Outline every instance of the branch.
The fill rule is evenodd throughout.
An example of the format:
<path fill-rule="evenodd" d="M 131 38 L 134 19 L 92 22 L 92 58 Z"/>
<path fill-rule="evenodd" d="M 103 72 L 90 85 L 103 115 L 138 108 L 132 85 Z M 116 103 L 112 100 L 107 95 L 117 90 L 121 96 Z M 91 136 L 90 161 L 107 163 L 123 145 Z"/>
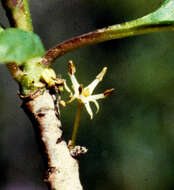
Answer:
<path fill-rule="evenodd" d="M 61 43 L 54 47 L 49 50 L 43 59 L 42 64 L 46 65 L 50 65 L 53 61 L 66 53 L 84 46 L 115 39 L 121 38 L 138 35 L 150 33 L 155 32 L 159 32 L 163 31 L 174 30 L 174 0 L 166 0 L 159 9 L 145 16 L 132 21 L 126 22 L 122 24 L 118 24 L 101 29 L 82 35 Z"/>
<path fill-rule="evenodd" d="M 14 79 L 19 82 L 22 76 L 23 76 L 23 72 L 20 70 L 19 66 L 15 63 L 9 63 L 8 62 L 7 67 L 11 74 Z"/>
<path fill-rule="evenodd" d="M 53 61 L 54 61 L 61 56 L 67 53 L 82 47 L 89 45 L 95 44 L 106 41 L 123 38 L 131 36 L 139 35 L 144 34 L 155 32 L 174 30 L 174 26 L 172 25 L 165 25 L 167 24 L 161 25 L 141 26 L 140 27 L 134 26 L 134 22 L 129 23 L 128 21 L 127 23 L 115 25 L 101 29 L 85 34 L 76 37 L 61 43 L 47 51 L 46 55 L 43 58 L 42 64 L 47 65 L 51 65 Z"/>
<path fill-rule="evenodd" d="M 23 106 L 22 106 L 25 111 L 29 116 L 33 122 L 35 127 L 39 126 L 40 132 L 40 138 L 45 147 L 45 150 L 48 161 L 48 177 L 44 180 L 48 183 L 52 190 L 69 190 L 67 189 L 76 190 L 82 190 L 82 186 L 81 186 L 79 178 L 78 163 L 70 154 L 69 150 L 65 141 L 63 140 L 62 133 L 60 117 L 59 113 L 56 110 L 56 105 L 54 100 L 54 96 L 47 91 L 42 92 L 38 90 L 38 92 L 28 97 L 23 98 Z"/>
<path fill-rule="evenodd" d="M 23 100 L 23 104 L 22 107 L 31 119 L 36 130 L 36 134 L 40 133 L 40 140 L 45 148 L 46 157 L 47 157 L 48 170 L 48 174 L 45 180 L 48 183 L 51 190 L 69 190 L 67 189 L 76 190 L 82 190 L 79 178 L 79 173 L 78 162 L 71 156 L 67 145 L 62 136 L 62 132 L 61 125 L 60 116 L 57 110 L 57 105 L 55 100 L 55 96 L 50 94 L 47 90 L 42 91 L 38 91 L 25 97 L 20 96 Z M 3 5 L 7 13 L 9 19 L 12 26 L 29 31 L 33 31 L 32 26 L 28 4 L 28 0 L 3 0 Z M 18 80 L 19 83 L 21 83 L 20 78 L 22 74 L 20 68 L 14 63 L 8 63 L 7 66 L 12 75 L 14 79 Z"/>
<path fill-rule="evenodd" d="M 33 28 L 30 13 L 28 2 L 28 0 L 2 0 L 2 2 L 3 6 L 6 11 L 7 16 L 10 22 L 10 24 L 12 27 L 16 27 L 27 31 L 33 31 Z"/>

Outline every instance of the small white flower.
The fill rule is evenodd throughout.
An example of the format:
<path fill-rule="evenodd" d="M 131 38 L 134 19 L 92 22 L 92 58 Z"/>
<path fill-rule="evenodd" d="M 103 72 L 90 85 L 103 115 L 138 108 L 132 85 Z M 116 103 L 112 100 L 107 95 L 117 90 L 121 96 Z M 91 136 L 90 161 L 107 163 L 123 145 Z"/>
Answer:
<path fill-rule="evenodd" d="M 100 82 L 101 82 L 107 70 L 107 67 L 104 67 L 102 70 L 96 77 L 87 87 L 83 88 L 82 85 L 79 84 L 74 74 L 75 74 L 76 70 L 74 65 L 72 61 L 69 61 L 68 66 L 69 64 L 69 71 L 68 73 L 70 77 L 72 83 L 72 87 L 74 91 L 74 93 L 73 93 L 70 91 L 71 94 L 68 103 L 71 103 L 73 100 L 77 99 L 77 101 L 85 105 L 85 107 L 90 116 L 91 119 L 93 119 L 93 114 L 92 110 L 90 106 L 90 102 L 93 102 L 96 106 L 97 110 L 96 112 L 100 111 L 99 110 L 99 105 L 97 101 L 98 99 L 102 99 L 105 98 L 111 94 L 114 90 L 115 89 L 106 90 L 104 93 L 93 95 L 92 94 L 95 88 L 98 84 Z"/>

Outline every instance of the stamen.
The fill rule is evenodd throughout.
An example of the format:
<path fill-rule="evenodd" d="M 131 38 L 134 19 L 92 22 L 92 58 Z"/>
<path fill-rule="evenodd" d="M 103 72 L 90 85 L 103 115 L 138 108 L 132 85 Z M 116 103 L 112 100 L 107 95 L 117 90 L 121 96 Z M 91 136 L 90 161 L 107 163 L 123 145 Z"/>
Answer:
<path fill-rule="evenodd" d="M 75 66 L 74 65 L 72 60 L 71 59 L 68 63 L 69 73 L 71 75 L 75 74 L 76 70 Z"/>
<path fill-rule="evenodd" d="M 108 90 L 107 89 L 104 93 L 104 96 L 107 97 L 114 92 L 115 89 L 113 88 Z"/>
<path fill-rule="evenodd" d="M 79 95 L 82 94 L 83 88 L 81 84 L 78 89 L 79 93 Z"/>

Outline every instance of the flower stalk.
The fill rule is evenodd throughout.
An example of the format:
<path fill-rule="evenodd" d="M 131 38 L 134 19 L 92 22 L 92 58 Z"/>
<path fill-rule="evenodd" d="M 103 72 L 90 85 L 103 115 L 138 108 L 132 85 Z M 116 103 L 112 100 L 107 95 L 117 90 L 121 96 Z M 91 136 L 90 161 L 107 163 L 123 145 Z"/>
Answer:
<path fill-rule="evenodd" d="M 76 137 L 77 137 L 77 133 L 79 126 L 81 115 L 83 108 L 83 104 L 79 102 L 78 101 L 77 111 L 74 123 L 73 131 L 72 135 L 71 146 L 73 149 L 75 147 Z"/>

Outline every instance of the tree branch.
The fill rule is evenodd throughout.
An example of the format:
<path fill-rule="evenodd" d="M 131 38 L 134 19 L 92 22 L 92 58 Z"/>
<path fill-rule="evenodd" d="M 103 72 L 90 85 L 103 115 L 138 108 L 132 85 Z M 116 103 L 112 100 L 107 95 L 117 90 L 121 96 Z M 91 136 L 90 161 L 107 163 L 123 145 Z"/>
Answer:
<path fill-rule="evenodd" d="M 136 23 L 137 25 L 137 20 L 129 22 L 128 22 L 121 24 L 114 25 L 109 27 L 106 27 L 102 29 L 99 29 L 95 31 L 75 37 L 69 40 L 63 42 L 54 47 L 47 51 L 46 55 L 43 58 L 42 64 L 49 66 L 54 61 L 61 56 L 67 53 L 82 47 L 98 43 L 115 39 L 123 38 L 131 36 L 139 35 L 144 34 L 155 32 L 159 32 L 163 31 L 174 30 L 174 25 L 169 24 L 153 25 L 146 25 L 138 26 L 134 24 Z"/>
<path fill-rule="evenodd" d="M 33 28 L 30 13 L 28 2 L 28 0 L 2 0 L 2 5 L 3 3 L 4 8 L 6 11 L 7 16 L 10 22 L 10 24 L 12 27 L 16 27 L 27 31 L 33 31 Z"/>
<path fill-rule="evenodd" d="M 118 24 L 100 29 L 93 32 L 82 35 L 69 40 L 62 43 L 50 49 L 47 53 L 43 59 L 42 64 L 46 65 L 50 65 L 53 61 L 62 55 L 76 49 L 84 46 L 93 44 L 110 40 L 131 36 L 150 33 L 170 30 L 174 30 L 174 0 L 165 0 L 161 6 L 155 11 L 147 15 L 132 21 L 126 22 L 122 24 Z"/>
<path fill-rule="evenodd" d="M 21 77 L 23 76 L 23 72 L 20 70 L 19 66 L 15 63 L 9 63 L 8 62 L 7 67 L 11 74 L 14 79 L 19 82 Z"/>
<path fill-rule="evenodd" d="M 40 134 L 40 140 L 45 148 L 46 157 L 47 157 L 48 172 L 47 178 L 44 180 L 48 183 L 51 190 L 82 190 L 79 178 L 78 161 L 73 158 L 70 154 L 68 147 L 62 136 L 62 132 L 61 125 L 60 116 L 57 110 L 57 107 L 55 95 L 51 94 L 46 90 L 38 91 L 25 97 L 21 97 L 23 101 L 23 105 L 22 106 L 24 110 L 28 115 L 32 121 L 37 135 Z M 3 0 L 3 5 L 7 13 L 7 15 L 12 26 L 28 31 L 32 31 L 33 29 L 27 0 Z M 20 83 L 20 79 L 22 72 L 18 66 L 14 63 L 8 63 L 7 66 L 13 77 L 15 79 Z"/>
<path fill-rule="evenodd" d="M 65 141 L 63 140 L 62 133 L 60 117 L 59 113 L 57 111 L 56 104 L 54 99 L 54 95 L 52 95 L 47 91 L 37 91 L 37 93 L 33 94 L 28 97 L 23 98 L 23 106 L 22 106 L 25 111 L 29 116 L 34 123 L 34 127 L 39 127 L 40 131 L 40 138 L 45 147 L 45 150 L 48 161 L 48 177 L 44 180 L 48 183 L 52 190 L 82 190 L 82 186 L 81 186 L 79 178 L 78 163 L 70 154 L 69 150 Z"/>

